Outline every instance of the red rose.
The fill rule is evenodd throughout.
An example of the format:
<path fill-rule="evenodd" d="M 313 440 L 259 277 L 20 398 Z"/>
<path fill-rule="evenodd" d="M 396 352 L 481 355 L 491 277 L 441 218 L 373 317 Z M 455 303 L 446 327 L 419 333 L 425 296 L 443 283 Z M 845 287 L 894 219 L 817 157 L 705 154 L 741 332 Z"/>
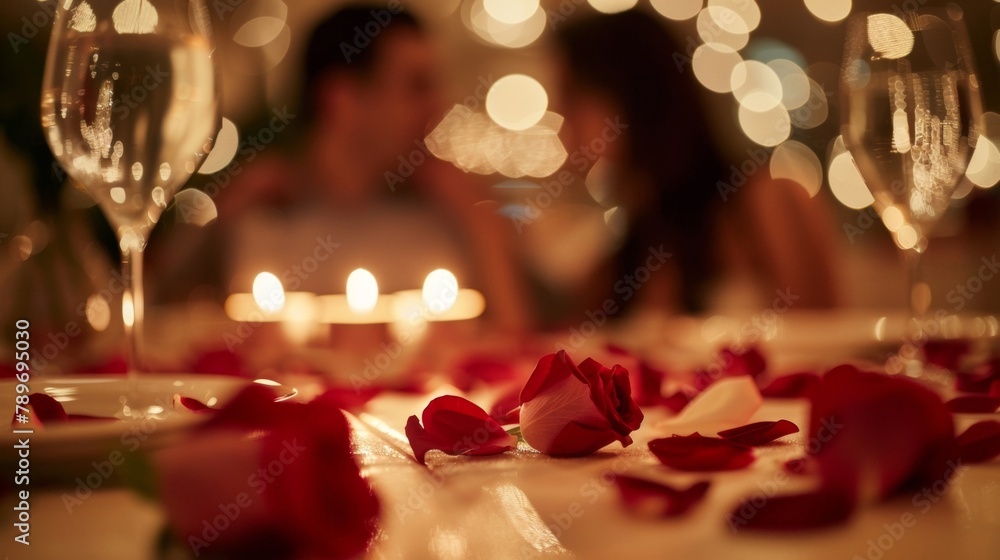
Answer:
<path fill-rule="evenodd" d="M 349 429 L 345 418 L 326 394 L 309 403 L 274 402 L 274 392 L 260 385 L 251 385 L 215 414 L 191 439 L 156 453 L 153 458 L 162 499 L 175 535 L 196 554 L 227 555 L 234 557 L 277 557 L 299 555 L 321 558 L 353 558 L 364 552 L 374 533 L 380 504 L 351 456 Z"/>
<path fill-rule="evenodd" d="M 555 456 L 580 456 L 589 454 L 615 441 L 627 446 L 633 443 L 629 433 L 639 428 L 644 416 L 631 396 L 628 372 L 618 364 L 610 369 L 589 358 L 576 366 L 564 351 L 542 357 L 521 393 L 520 425 L 522 437 L 536 450 Z"/>

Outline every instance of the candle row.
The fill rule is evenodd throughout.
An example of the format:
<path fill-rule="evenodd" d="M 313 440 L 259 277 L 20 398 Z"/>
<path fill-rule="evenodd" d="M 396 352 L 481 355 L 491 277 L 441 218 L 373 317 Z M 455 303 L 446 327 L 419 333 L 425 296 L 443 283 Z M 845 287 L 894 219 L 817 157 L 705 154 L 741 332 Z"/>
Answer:
<path fill-rule="evenodd" d="M 255 278 L 252 293 L 239 293 L 230 295 L 225 302 L 225 311 L 231 319 L 238 321 L 283 322 L 289 321 L 334 324 L 371 324 L 404 322 L 419 318 L 429 321 L 451 321 L 472 319 L 481 315 L 485 308 L 485 299 L 477 290 L 459 289 L 456 277 L 449 271 L 440 268 L 427 275 L 422 290 L 406 290 L 390 294 L 380 294 L 375 277 L 366 269 L 356 269 L 347 278 L 346 294 L 321 295 L 308 292 L 285 292 L 280 280 L 270 272 L 262 272 Z"/>

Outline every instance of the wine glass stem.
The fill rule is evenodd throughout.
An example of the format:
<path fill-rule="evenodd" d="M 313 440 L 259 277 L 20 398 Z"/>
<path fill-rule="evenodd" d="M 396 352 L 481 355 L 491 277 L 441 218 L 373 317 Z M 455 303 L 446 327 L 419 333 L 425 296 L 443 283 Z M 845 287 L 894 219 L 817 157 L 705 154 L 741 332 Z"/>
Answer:
<path fill-rule="evenodd" d="M 126 286 L 123 296 L 123 318 L 125 330 L 125 356 L 128 376 L 132 377 L 141 370 L 142 341 L 144 308 L 142 266 L 142 258 L 143 252 L 140 248 L 132 247 L 122 251 L 122 271 Z"/>
<path fill-rule="evenodd" d="M 922 282 L 920 265 L 922 253 L 913 249 L 904 251 L 904 259 L 907 270 L 907 299 L 909 314 L 909 336 L 915 345 L 922 345 L 924 337 L 922 322 L 927 312 L 930 301 L 930 292 L 927 286 Z"/>

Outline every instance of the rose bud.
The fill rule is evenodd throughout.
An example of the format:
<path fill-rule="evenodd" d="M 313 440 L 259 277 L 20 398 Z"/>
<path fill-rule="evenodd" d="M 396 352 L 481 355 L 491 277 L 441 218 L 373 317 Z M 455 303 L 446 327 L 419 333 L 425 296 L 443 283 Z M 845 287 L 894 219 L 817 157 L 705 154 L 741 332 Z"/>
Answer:
<path fill-rule="evenodd" d="M 633 443 L 629 433 L 639 428 L 643 418 L 641 410 L 632 398 L 628 372 L 618 364 L 610 369 L 589 358 L 576 366 L 565 351 L 542 357 L 521 393 L 520 425 L 522 437 L 536 450 L 555 456 L 581 456 L 589 454 L 615 441 L 627 446 Z"/>

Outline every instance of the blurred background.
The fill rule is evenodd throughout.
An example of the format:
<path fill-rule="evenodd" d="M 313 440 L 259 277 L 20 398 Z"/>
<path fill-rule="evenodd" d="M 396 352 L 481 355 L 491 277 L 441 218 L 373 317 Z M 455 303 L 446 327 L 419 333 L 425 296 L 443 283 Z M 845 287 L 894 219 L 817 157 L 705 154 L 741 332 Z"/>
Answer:
<path fill-rule="evenodd" d="M 828 212 L 837 265 L 838 306 L 879 310 L 905 307 L 903 270 L 893 240 L 870 206 L 873 200 L 839 139 L 839 73 L 846 33 L 844 21 L 850 14 L 873 9 L 895 13 L 932 5 L 964 12 L 974 50 L 986 114 L 981 141 L 949 213 L 937 228 L 924 263 L 935 298 L 954 311 L 1000 310 L 1000 284 L 980 283 L 981 291 L 960 306 L 946 296 L 996 254 L 1000 233 L 1000 101 L 1000 3 L 990 0 L 895 0 L 505 0 L 396 0 L 372 5 L 373 10 L 403 6 L 425 22 L 440 61 L 446 106 L 385 177 L 389 192 L 409 175 L 407 160 L 423 159 L 427 151 L 451 162 L 487 187 L 480 202 L 510 222 L 517 258 L 531 284 L 535 307 L 544 308 L 548 293 L 585 281 L 594 267 L 620 244 L 628 217 L 602 187 L 600 149 L 592 157 L 586 146 L 570 145 L 561 131 L 560 71 L 552 35 L 565 23 L 595 12 L 645 11 L 655 17 L 683 47 L 671 56 L 679 72 L 694 74 L 708 117 L 704 125 L 732 167 L 728 182 L 715 186 L 723 200 L 766 166 L 772 178 L 792 180 Z M 0 247 L 5 316 L 28 315 L 37 323 L 63 324 L 65 317 L 87 316 L 86 330 L 114 329 L 114 302 L 93 297 L 115 272 L 115 238 L 89 197 L 73 188 L 51 156 L 39 125 L 39 94 L 54 1 L 9 0 L 0 7 L 0 76 Z M 222 281 L 206 279 L 165 248 L 157 255 L 158 238 L 210 224 L 217 213 L 213 201 L 219 191 L 237 183 L 231 163 L 247 168 L 255 155 L 296 151 L 296 136 L 274 128 L 275 116 L 302 114 L 302 57 L 314 25 L 344 3 L 330 0 L 212 0 L 209 4 L 222 71 L 223 127 L 212 153 L 158 225 L 150 250 L 156 273 L 147 276 L 152 304 L 217 305 L 230 293 L 250 291 L 255 264 L 239 267 Z M 709 309 L 760 308 L 760 301 L 736 289 L 718 293 Z M 543 115 L 526 133 L 508 125 L 506 107 L 516 115 L 526 107 Z M 782 101 L 761 111 L 749 94 L 764 89 Z M 559 175 L 581 157 L 587 159 L 586 172 L 565 180 Z M 740 66 L 752 85 L 734 90 L 729 76 Z M 264 145 L 249 150 L 249 139 L 256 138 Z M 634 52 L 640 62 L 650 53 Z"/>

